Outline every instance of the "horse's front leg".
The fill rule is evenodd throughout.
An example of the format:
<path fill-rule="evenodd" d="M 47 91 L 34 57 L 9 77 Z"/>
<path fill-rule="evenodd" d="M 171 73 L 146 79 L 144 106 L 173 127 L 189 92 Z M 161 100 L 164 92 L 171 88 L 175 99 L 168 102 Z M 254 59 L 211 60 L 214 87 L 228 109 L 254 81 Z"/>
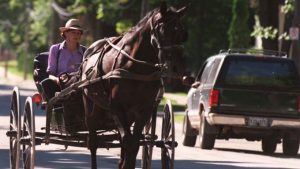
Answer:
<path fill-rule="evenodd" d="M 122 168 L 124 164 L 124 160 L 125 154 L 124 147 L 123 149 L 121 145 L 121 149 L 121 151 L 120 149 L 121 153 L 119 163 L 118 165 L 119 169 L 123 169 Z M 121 139 L 120 144 L 123 145 L 122 142 L 122 141 Z"/>
<path fill-rule="evenodd" d="M 97 169 L 97 163 L 96 154 L 98 145 L 97 142 L 97 136 L 96 131 L 92 130 L 94 131 L 89 131 L 88 146 L 89 149 L 91 154 L 91 169 Z"/>
<path fill-rule="evenodd" d="M 121 152 L 124 152 L 123 159 L 123 163 L 122 167 L 119 168 L 121 169 L 134 169 L 135 167 L 136 161 L 136 157 L 139 150 L 140 139 L 142 134 L 143 126 L 138 124 L 140 123 L 136 122 L 133 130 L 133 134 L 129 133 L 123 137 L 122 138 L 122 143 Z"/>
<path fill-rule="evenodd" d="M 135 138 L 135 136 L 131 135 L 126 135 L 121 139 L 123 140 L 121 148 L 121 158 L 119 168 L 122 169 L 133 169 L 135 168 L 136 158 L 139 148 L 139 139 Z"/>
<path fill-rule="evenodd" d="M 118 118 L 115 118 L 116 123 L 117 122 L 120 134 L 121 153 L 121 155 L 119 163 L 119 169 L 133 169 L 135 168 L 136 156 L 138 152 L 139 146 L 139 138 L 141 137 L 136 137 L 136 136 L 131 134 L 130 128 L 129 125 L 120 124 Z"/>

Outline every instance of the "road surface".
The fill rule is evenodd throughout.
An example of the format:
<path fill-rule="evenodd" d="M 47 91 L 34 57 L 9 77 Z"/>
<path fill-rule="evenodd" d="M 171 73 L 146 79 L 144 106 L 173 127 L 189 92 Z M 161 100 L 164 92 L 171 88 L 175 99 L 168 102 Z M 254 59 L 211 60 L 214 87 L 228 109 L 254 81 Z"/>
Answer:
<path fill-rule="evenodd" d="M 259 169 L 300 169 L 300 155 L 293 157 L 289 157 L 282 155 L 281 143 L 277 148 L 275 155 L 264 155 L 261 150 L 261 146 L 260 142 L 249 142 L 242 140 L 235 140 L 235 139 L 227 141 L 223 140 L 217 140 L 213 150 L 201 150 L 197 143 L 196 147 L 184 147 L 182 144 L 182 123 L 176 123 L 176 139 L 180 145 L 176 148 L 175 167 L 177 169 Z M 37 146 L 36 168 L 41 169 L 48 169 L 52 168 L 61 169 L 85 169 L 90 167 L 89 159 L 90 161 L 89 151 L 85 148 L 70 147 L 65 151 L 63 146 L 50 144 L 52 145 L 43 145 Z M 9 109 L 11 92 L 14 85 L 21 87 L 21 113 L 23 110 L 23 106 L 25 97 L 29 96 L 36 92 L 34 85 L 30 82 L 18 82 L 10 83 L 6 81 L 0 80 L 0 168 L 3 169 L 9 168 L 9 144 L 8 139 L 5 134 L 8 129 L 9 121 L 8 113 Z M 98 168 L 105 169 L 116 169 L 119 157 L 119 148 L 114 149 L 98 149 L 97 154 Z M 37 131 L 39 127 L 45 125 L 45 113 L 35 108 Z M 153 157 L 153 169 L 160 169 L 160 149 L 155 147 Z M 139 168 L 141 156 L 139 152 L 136 168 Z"/>

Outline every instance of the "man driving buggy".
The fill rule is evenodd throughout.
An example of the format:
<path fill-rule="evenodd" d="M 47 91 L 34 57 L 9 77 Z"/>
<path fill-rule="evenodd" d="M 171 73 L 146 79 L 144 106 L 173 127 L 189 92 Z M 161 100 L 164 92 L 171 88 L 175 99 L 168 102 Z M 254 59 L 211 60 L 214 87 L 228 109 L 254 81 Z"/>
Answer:
<path fill-rule="evenodd" d="M 62 82 L 66 80 L 67 74 L 78 71 L 80 64 L 82 63 L 83 55 L 86 49 L 83 45 L 80 44 L 81 37 L 83 33 L 83 30 L 78 19 L 69 19 L 66 23 L 64 27 L 59 27 L 60 33 L 64 40 L 60 43 L 55 44 L 50 47 L 48 61 L 47 73 L 49 74 L 49 79 L 53 82 L 50 82 L 50 91 L 45 91 L 48 99 L 52 98 L 55 92 L 60 90 L 62 86 Z"/>
<path fill-rule="evenodd" d="M 58 92 L 70 85 L 68 82 L 72 82 L 72 77 L 76 77 L 78 71 L 83 60 L 83 55 L 86 49 L 83 45 L 80 44 L 81 37 L 83 33 L 83 30 L 78 19 L 71 19 L 66 22 L 65 27 L 59 27 L 60 33 L 64 40 L 60 43 L 55 44 L 50 47 L 49 51 L 47 71 L 49 77 L 41 82 L 43 96 L 44 96 L 46 101 L 48 101 L 55 96 L 55 92 Z M 68 132 L 72 132 L 85 129 L 84 121 L 82 120 L 84 116 L 83 113 L 84 111 L 80 93 L 75 93 L 71 98 L 64 102 L 56 103 L 53 105 L 56 116 L 55 117 L 59 114 L 63 115 L 64 121 L 65 130 Z M 58 131 L 59 130 L 62 122 L 59 120 L 57 120 Z M 51 127 L 55 127 L 55 125 Z"/>

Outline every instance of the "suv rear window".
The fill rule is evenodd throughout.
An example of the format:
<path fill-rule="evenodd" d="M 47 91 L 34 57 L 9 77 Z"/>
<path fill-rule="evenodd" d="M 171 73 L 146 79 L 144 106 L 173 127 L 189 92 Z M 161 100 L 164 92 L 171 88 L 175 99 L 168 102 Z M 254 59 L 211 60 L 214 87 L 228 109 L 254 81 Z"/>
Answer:
<path fill-rule="evenodd" d="M 229 57 L 225 59 L 224 69 L 222 70 L 220 82 L 222 85 L 235 86 L 254 86 L 259 87 L 257 86 L 266 87 L 295 87 L 299 85 L 298 73 L 292 61 L 285 59 L 279 59 L 263 57 L 252 57 L 241 56 L 237 57 Z"/>

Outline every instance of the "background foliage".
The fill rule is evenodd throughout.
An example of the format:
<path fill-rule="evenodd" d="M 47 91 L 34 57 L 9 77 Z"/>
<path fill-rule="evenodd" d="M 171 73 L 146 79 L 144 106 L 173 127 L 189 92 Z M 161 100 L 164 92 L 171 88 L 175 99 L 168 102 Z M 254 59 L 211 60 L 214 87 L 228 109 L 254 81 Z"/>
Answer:
<path fill-rule="evenodd" d="M 86 30 L 81 43 L 88 46 L 93 42 L 104 37 L 117 36 L 137 23 L 145 12 L 158 7 L 162 0 L 0 0 L 0 8 L 2 13 L 0 16 L 0 49 L 7 49 L 14 58 L 18 58 L 18 64 L 21 70 L 25 62 L 31 75 L 31 63 L 34 57 L 37 53 L 47 51 L 49 46 L 62 40 L 59 34 L 58 28 L 64 25 L 69 18 L 79 18 Z M 199 68 L 204 60 L 211 55 L 218 53 L 222 49 L 227 49 L 230 47 L 250 47 L 254 46 L 254 41 L 250 37 L 254 24 L 254 15 L 257 15 L 261 22 L 263 31 L 268 26 L 275 28 L 276 22 L 267 23 L 263 16 L 269 15 L 278 17 L 278 13 L 265 13 L 259 12 L 274 9 L 278 9 L 278 4 L 284 4 L 285 0 L 212 0 L 208 1 L 190 0 L 166 0 L 167 4 L 176 8 L 187 5 L 188 9 L 183 21 L 189 35 L 185 45 L 186 69 L 187 73 L 195 73 Z M 289 1 L 286 6 L 287 12 L 293 8 L 292 0 L 286 0 Z M 267 39 L 264 43 L 268 43 Z"/>

